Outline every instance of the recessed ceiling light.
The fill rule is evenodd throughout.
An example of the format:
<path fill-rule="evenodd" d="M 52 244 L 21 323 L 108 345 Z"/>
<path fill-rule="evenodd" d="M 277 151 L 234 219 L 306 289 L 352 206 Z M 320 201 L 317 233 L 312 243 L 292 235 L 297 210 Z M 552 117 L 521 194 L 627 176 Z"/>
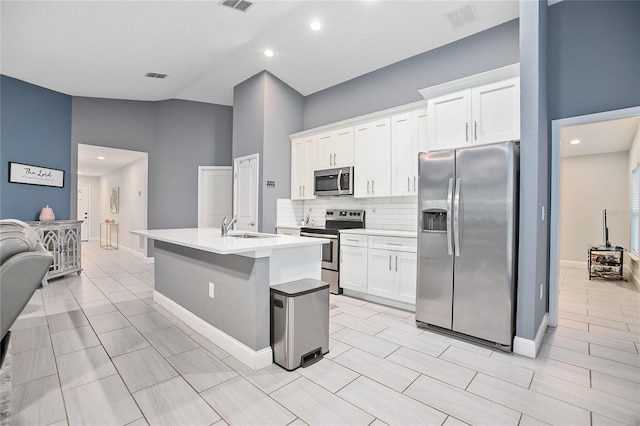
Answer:
<path fill-rule="evenodd" d="M 274 52 L 270 49 L 265 49 L 263 53 L 264 53 L 264 55 L 268 57 L 272 57 L 274 56 Z"/>
<path fill-rule="evenodd" d="M 103 160 L 106 158 L 102 156 L 98 156 L 97 159 L 99 160 Z"/>
<path fill-rule="evenodd" d="M 570 141 L 571 146 L 572 145 L 576 145 L 581 143 L 581 141 L 577 139 L 574 139 Z"/>
<path fill-rule="evenodd" d="M 311 30 L 315 31 L 319 31 L 322 27 L 322 25 L 319 21 L 315 20 L 309 24 Z"/>

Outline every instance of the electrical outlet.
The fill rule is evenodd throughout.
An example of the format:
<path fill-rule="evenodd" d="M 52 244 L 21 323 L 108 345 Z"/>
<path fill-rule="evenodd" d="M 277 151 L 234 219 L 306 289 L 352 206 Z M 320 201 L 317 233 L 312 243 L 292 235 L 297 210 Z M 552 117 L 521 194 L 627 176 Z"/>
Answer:
<path fill-rule="evenodd" d="M 214 283 L 210 282 L 209 283 L 209 296 L 210 298 L 214 298 Z"/>
<path fill-rule="evenodd" d="M 543 295 L 544 289 L 543 284 L 542 282 L 540 285 L 540 295 L 539 297 L 541 301 L 543 297 Z"/>

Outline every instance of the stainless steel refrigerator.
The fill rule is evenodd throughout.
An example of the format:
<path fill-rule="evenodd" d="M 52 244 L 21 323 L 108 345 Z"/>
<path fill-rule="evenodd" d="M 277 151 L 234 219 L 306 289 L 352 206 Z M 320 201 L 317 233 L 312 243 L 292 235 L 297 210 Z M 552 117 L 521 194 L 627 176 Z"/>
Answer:
<path fill-rule="evenodd" d="M 506 142 L 495 144 L 421 153 L 419 157 L 419 192 L 418 275 L 416 309 L 416 321 L 419 326 L 435 327 L 444 331 L 451 331 L 507 351 L 511 351 L 513 339 L 516 286 L 519 167 L 519 142 Z"/>

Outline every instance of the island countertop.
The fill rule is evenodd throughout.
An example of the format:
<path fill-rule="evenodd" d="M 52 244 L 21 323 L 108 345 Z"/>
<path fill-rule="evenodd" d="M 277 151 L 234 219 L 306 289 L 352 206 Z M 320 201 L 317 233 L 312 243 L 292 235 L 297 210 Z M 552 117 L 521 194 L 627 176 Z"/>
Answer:
<path fill-rule="evenodd" d="M 151 239 L 218 254 L 234 254 L 254 258 L 267 257 L 271 256 L 272 250 L 319 245 L 331 242 L 326 239 L 239 231 L 229 231 L 228 236 L 222 238 L 220 228 L 182 228 L 180 229 L 136 230 L 129 231 L 133 234 L 140 235 Z M 240 234 L 256 235 L 262 238 L 241 238 L 233 236 Z"/>

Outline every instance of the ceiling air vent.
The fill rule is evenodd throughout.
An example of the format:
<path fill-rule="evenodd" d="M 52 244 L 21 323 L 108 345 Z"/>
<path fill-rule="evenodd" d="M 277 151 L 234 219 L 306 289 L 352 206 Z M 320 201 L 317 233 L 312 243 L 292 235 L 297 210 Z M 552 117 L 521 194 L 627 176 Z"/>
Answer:
<path fill-rule="evenodd" d="M 145 74 L 145 77 L 161 79 L 167 78 L 168 74 L 149 72 Z"/>
<path fill-rule="evenodd" d="M 245 0 L 224 0 L 220 2 L 220 5 L 244 12 L 245 12 L 255 3 Z"/>
<path fill-rule="evenodd" d="M 471 2 L 457 9 L 445 14 L 445 16 L 449 22 L 453 29 L 457 29 L 467 24 L 474 22 L 478 20 L 478 16 Z"/>

